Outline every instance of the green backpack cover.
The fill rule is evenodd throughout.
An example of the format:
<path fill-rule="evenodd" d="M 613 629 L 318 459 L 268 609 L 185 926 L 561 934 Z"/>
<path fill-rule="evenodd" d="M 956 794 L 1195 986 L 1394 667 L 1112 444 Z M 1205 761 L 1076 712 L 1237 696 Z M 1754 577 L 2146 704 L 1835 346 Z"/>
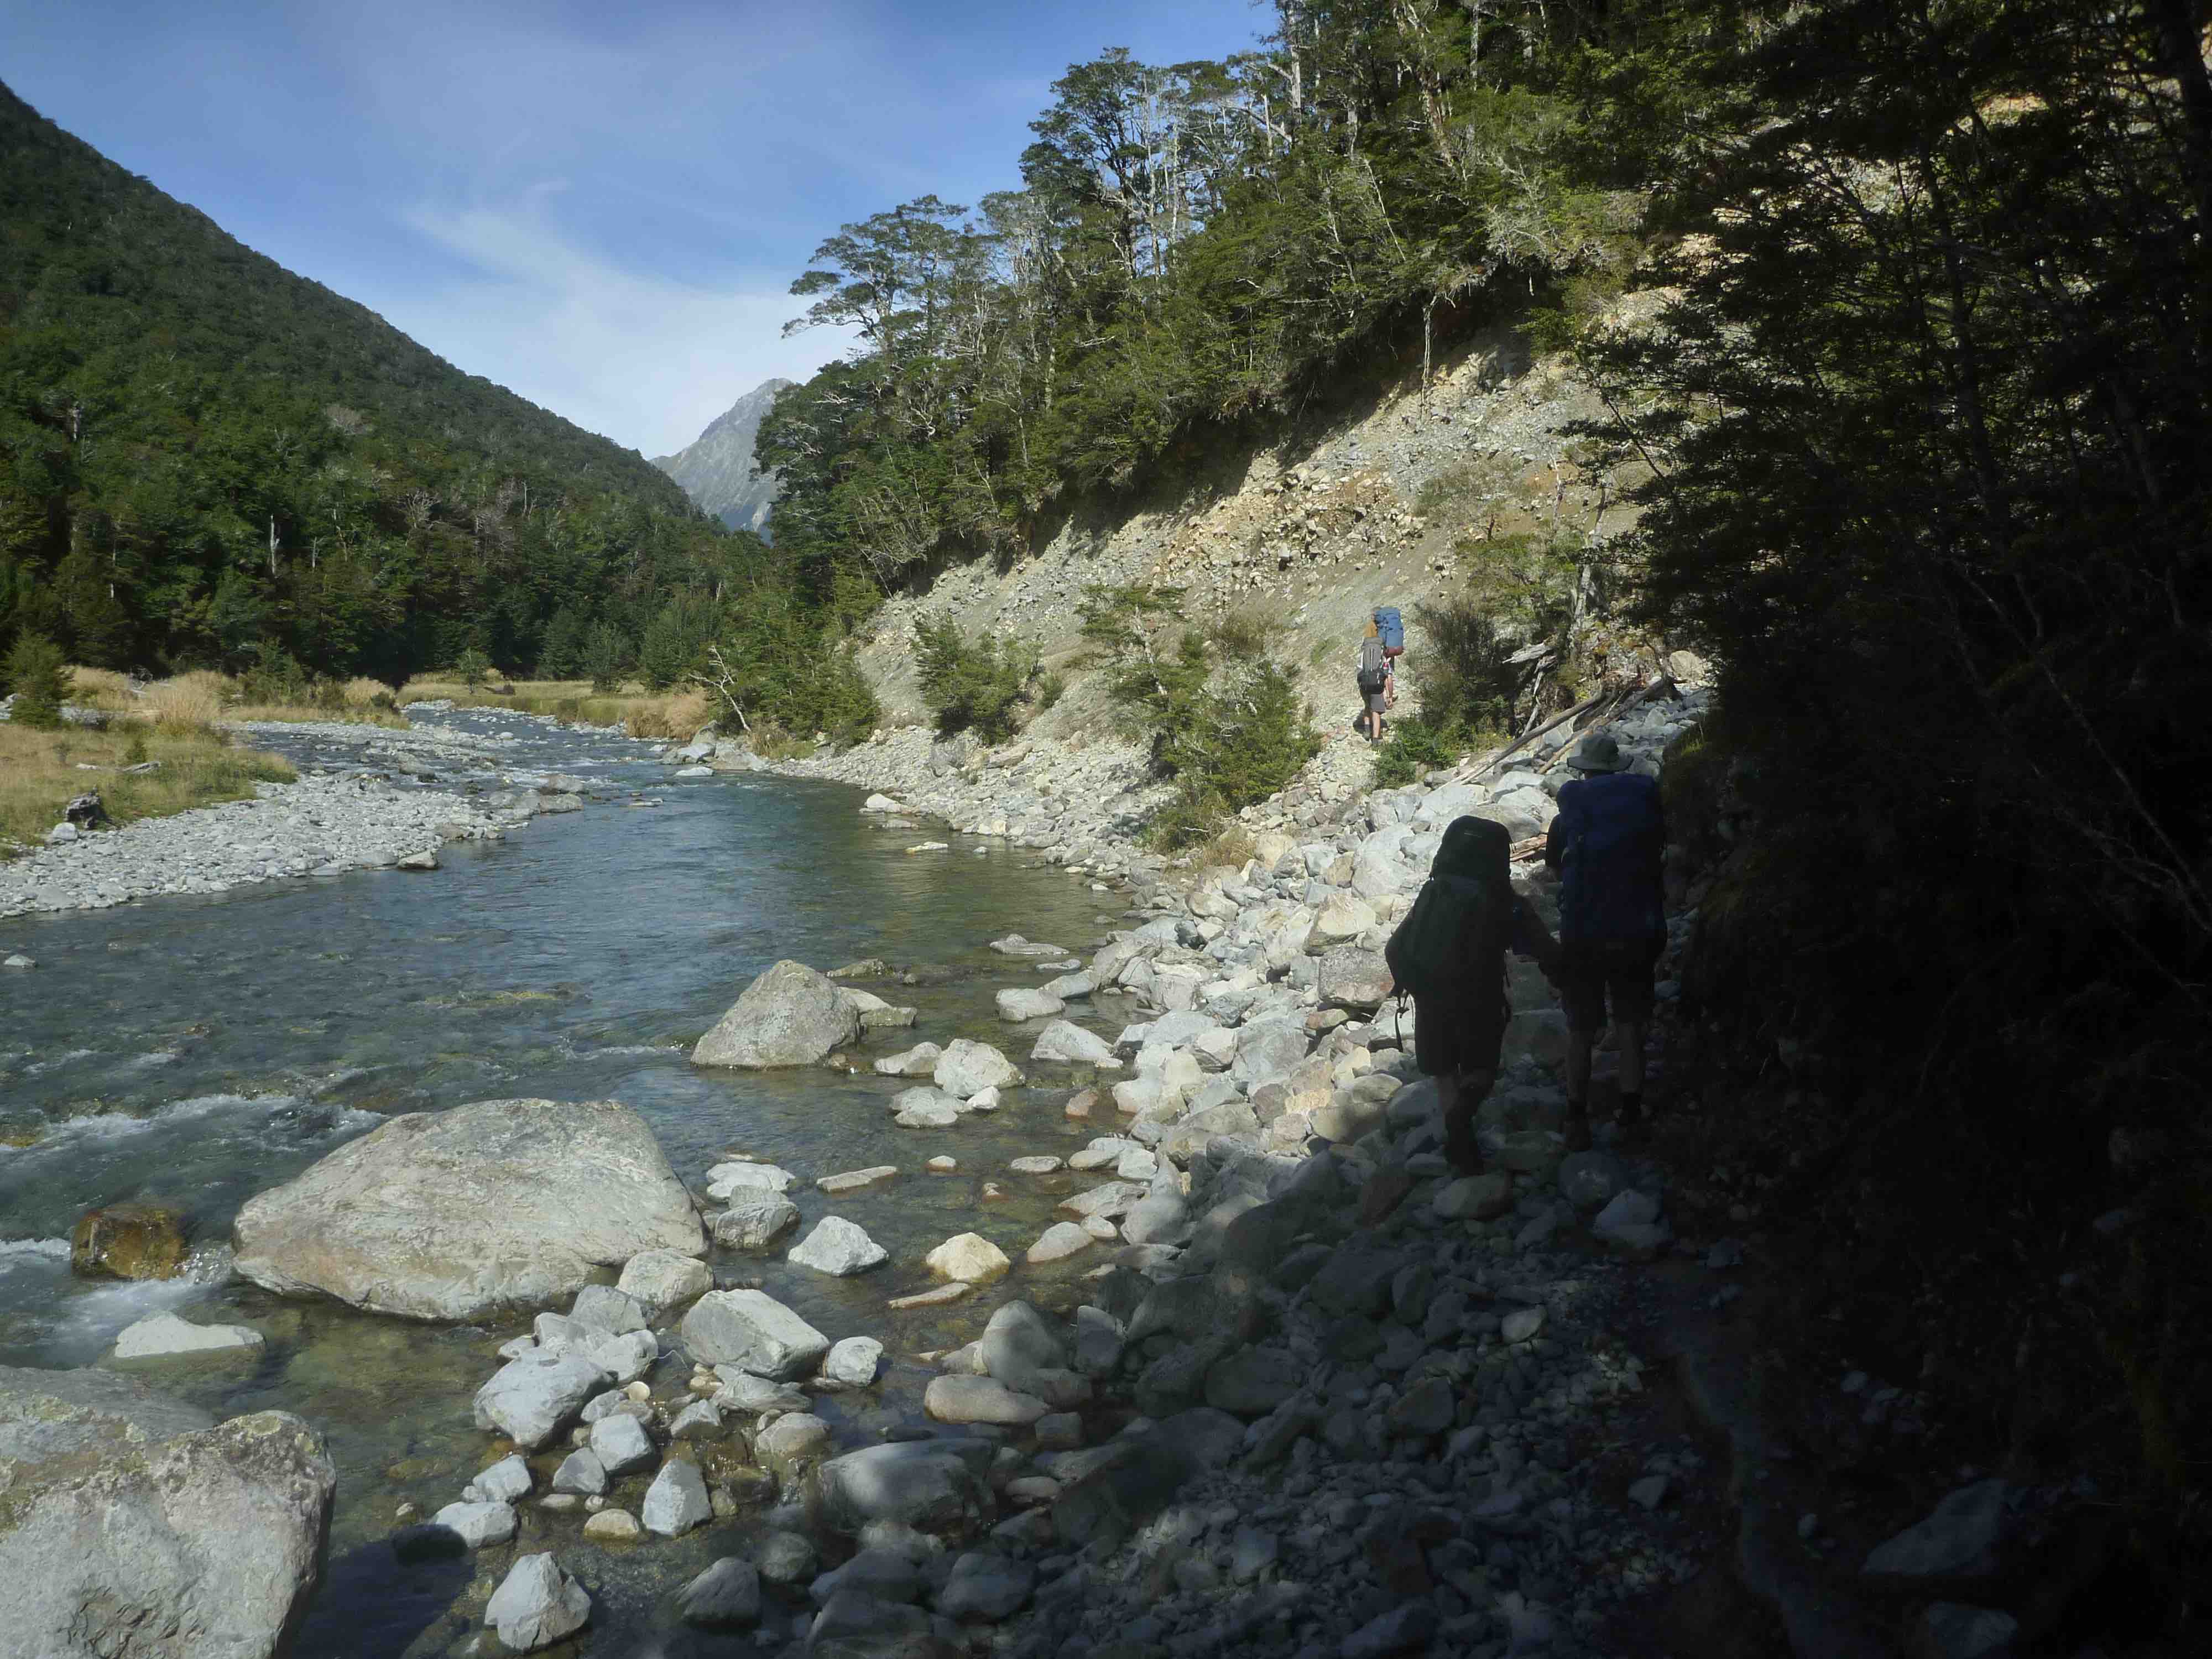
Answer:
<path fill-rule="evenodd" d="M 1515 898 L 1510 878 L 1510 837 L 1501 825 L 1467 816 L 1455 821 L 1445 832 L 1429 878 L 1385 947 L 1385 959 L 1398 988 L 1416 997 L 1468 1000 L 1502 986 L 1503 957 L 1511 940 Z"/>

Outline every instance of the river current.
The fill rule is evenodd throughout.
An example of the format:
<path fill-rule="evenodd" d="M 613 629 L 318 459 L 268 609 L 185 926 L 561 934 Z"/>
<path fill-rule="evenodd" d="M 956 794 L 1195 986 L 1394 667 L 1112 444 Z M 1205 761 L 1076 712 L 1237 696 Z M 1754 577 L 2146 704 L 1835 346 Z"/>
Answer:
<path fill-rule="evenodd" d="M 817 1275 L 770 1255 L 710 1255 L 719 1283 L 758 1282 L 830 1334 L 881 1338 L 890 1370 L 874 1391 L 825 1397 L 817 1408 L 854 1444 L 914 1416 L 927 1370 L 905 1356 L 967 1339 L 982 1315 L 959 1306 L 893 1316 L 884 1300 L 927 1285 L 921 1255 L 951 1233 L 981 1231 L 1018 1261 L 1071 1183 L 1010 1174 L 1013 1156 L 1069 1152 L 1111 1126 L 1074 1123 L 1060 1109 L 1077 1077 L 1044 1067 L 998 1112 L 938 1133 L 895 1127 L 885 1103 L 908 1080 L 813 1068 L 766 1073 L 696 1070 L 687 1049 L 761 969 L 787 956 L 823 968 L 866 957 L 955 970 L 936 984 L 866 986 L 920 1011 L 913 1030 L 869 1033 L 863 1055 L 964 1035 L 999 1044 L 1024 1065 L 1030 1037 L 994 1018 L 992 993 L 1050 975 L 987 947 L 1011 930 L 1088 952 L 1121 903 L 999 842 L 875 827 L 851 788 L 743 774 L 675 780 L 641 743 L 490 713 L 417 716 L 478 735 L 512 732 L 496 765 L 461 763 L 429 787 L 498 787 L 498 775 L 550 770 L 580 775 L 606 799 L 487 842 L 441 848 L 436 873 L 366 871 L 0 923 L 0 946 L 35 957 L 37 970 L 0 975 L 0 1129 L 30 1145 L 0 1147 L 0 1364 L 98 1364 L 123 1327 L 158 1310 L 255 1326 L 267 1344 L 251 1356 L 135 1362 L 128 1369 L 220 1414 L 276 1407 L 298 1413 L 328 1435 L 340 1476 L 329 1577 L 298 1651 L 365 1656 L 444 1651 L 456 1632 L 442 1611 L 472 1571 L 468 1561 L 401 1571 L 380 1542 L 403 1500 L 434 1510 L 487 1459 L 487 1437 L 470 1425 L 470 1395 L 498 1364 L 494 1349 L 527 1322 L 453 1328 L 385 1319 L 329 1304 L 281 1300 L 227 1277 L 222 1245 L 238 1206 L 391 1115 L 507 1096 L 624 1101 L 650 1121 L 674 1170 L 696 1191 L 718 1156 L 740 1151 L 793 1169 L 804 1228 L 833 1211 L 859 1223 L 892 1254 L 888 1267 L 849 1280 Z M 596 1584 L 601 1611 L 579 1652 L 629 1651 L 617 1641 L 666 1628 L 665 1589 L 734 1544 L 720 1523 L 682 1540 L 598 1549 L 562 1533 L 562 1559 Z M 85 1209 L 143 1196 L 183 1203 L 200 1246 L 191 1276 L 145 1285 L 73 1276 L 65 1240 Z M 888 1163 L 901 1176 L 832 1201 L 811 1185 L 816 1176 Z M 304 766 L 359 764 L 360 752 L 257 738 Z M 1111 1037 L 1127 1010 L 1105 1000 L 1069 1012 Z M 955 1175 L 924 1172 L 935 1153 L 958 1159 Z"/>

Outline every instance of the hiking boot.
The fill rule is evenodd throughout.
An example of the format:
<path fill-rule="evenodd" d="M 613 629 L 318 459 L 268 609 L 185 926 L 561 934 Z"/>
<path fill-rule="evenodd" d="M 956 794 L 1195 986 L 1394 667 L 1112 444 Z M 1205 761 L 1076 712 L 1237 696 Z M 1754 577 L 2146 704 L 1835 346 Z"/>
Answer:
<path fill-rule="evenodd" d="M 1448 1126 L 1443 1150 L 1445 1158 L 1457 1176 L 1473 1176 L 1483 1173 L 1483 1159 L 1469 1124 L 1461 1123 Z"/>

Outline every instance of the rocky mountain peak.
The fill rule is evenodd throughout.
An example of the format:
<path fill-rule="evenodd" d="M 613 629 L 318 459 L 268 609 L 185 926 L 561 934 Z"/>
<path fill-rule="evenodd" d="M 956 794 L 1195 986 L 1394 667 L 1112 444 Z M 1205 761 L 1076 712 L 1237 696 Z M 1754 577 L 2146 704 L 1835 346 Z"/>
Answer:
<path fill-rule="evenodd" d="M 781 392 L 795 383 L 774 377 L 739 398 L 732 406 L 709 423 L 696 441 L 674 455 L 655 458 L 652 464 L 672 477 L 698 507 L 720 518 L 727 526 L 769 536 L 770 514 L 780 483 L 773 473 L 763 473 L 755 464 L 754 449 L 760 426 Z"/>

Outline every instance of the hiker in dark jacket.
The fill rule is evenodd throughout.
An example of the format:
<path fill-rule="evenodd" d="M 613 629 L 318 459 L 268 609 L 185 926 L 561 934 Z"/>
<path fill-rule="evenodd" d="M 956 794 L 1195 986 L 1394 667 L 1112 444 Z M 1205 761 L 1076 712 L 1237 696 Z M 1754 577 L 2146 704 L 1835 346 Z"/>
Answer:
<path fill-rule="evenodd" d="M 1571 1147 L 1589 1146 L 1589 1097 L 1593 1048 L 1610 1008 L 1619 1053 L 1619 1124 L 1626 1129 L 1642 1118 L 1645 1037 L 1654 1007 L 1654 969 L 1666 943 L 1663 873 L 1665 823 L 1656 780 L 1630 772 L 1613 737 L 1595 734 L 1584 738 L 1567 763 L 1581 775 L 1562 786 L 1547 839 L 1546 863 L 1561 875 L 1558 969 L 1553 975 L 1570 1030 L 1567 1060 Z"/>
<path fill-rule="evenodd" d="M 1470 950 L 1480 954 L 1466 977 L 1472 992 L 1466 1000 L 1415 996 L 1415 1059 L 1420 1072 L 1436 1079 L 1445 1131 L 1444 1156 L 1459 1175 L 1480 1174 L 1483 1165 L 1473 1129 L 1474 1113 L 1494 1084 L 1510 1007 L 1505 989 L 1504 953 L 1508 948 L 1548 965 L 1556 944 L 1530 908 L 1516 895 L 1511 900 L 1509 924 L 1494 938 L 1468 941 Z M 1431 877 L 1461 877 L 1478 881 L 1492 892 L 1510 893 L 1510 833 L 1500 824 L 1471 816 L 1456 818 L 1445 830 L 1431 866 Z"/>

